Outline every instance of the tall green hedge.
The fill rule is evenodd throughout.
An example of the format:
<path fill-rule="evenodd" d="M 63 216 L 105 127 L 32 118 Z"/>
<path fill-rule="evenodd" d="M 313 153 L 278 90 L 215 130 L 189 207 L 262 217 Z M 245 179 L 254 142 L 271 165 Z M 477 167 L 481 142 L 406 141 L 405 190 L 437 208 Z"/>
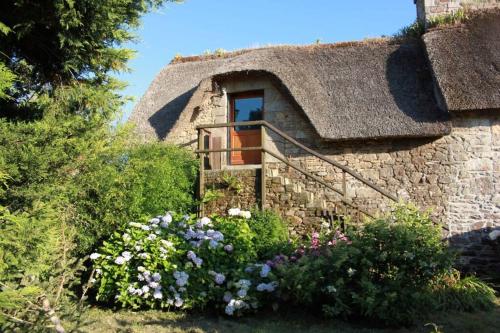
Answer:
<path fill-rule="evenodd" d="M 79 238 L 80 252 L 84 254 L 91 250 L 102 237 L 107 237 L 119 226 L 124 223 L 141 220 L 147 217 L 162 214 L 169 210 L 185 213 L 190 212 L 195 204 L 195 183 L 197 175 L 197 164 L 193 154 L 186 150 L 160 143 L 149 143 L 128 148 L 115 152 L 113 156 L 104 156 L 100 163 L 93 166 L 94 170 L 79 177 L 80 186 L 74 200 L 77 211 L 76 223 L 81 231 Z"/>

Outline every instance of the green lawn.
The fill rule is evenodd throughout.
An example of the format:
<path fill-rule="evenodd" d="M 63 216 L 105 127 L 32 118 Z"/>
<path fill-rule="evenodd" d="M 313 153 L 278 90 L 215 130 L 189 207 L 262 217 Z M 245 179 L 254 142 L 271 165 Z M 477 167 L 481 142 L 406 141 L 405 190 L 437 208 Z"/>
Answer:
<path fill-rule="evenodd" d="M 500 297 L 494 310 L 490 312 L 466 313 L 444 313 L 436 314 L 418 324 L 413 327 L 397 329 L 376 328 L 360 323 L 348 323 L 338 320 L 323 320 L 295 311 L 285 314 L 258 315 L 234 319 L 225 317 L 193 315 L 155 311 L 144 311 L 140 312 L 124 311 L 113 312 L 109 310 L 91 309 L 84 316 L 85 325 L 80 329 L 84 332 L 100 333 L 109 332 L 128 332 L 132 333 L 149 332 L 161 332 L 190 333 L 214 332 L 227 333 L 232 332 L 245 333 L 249 332 L 262 333 L 291 333 L 295 332 L 328 333 L 336 332 L 359 333 L 377 332 L 382 333 L 424 332 L 428 333 L 433 331 L 432 326 L 424 326 L 429 322 L 436 323 L 442 332 L 458 333 L 499 332 L 500 328 Z"/>

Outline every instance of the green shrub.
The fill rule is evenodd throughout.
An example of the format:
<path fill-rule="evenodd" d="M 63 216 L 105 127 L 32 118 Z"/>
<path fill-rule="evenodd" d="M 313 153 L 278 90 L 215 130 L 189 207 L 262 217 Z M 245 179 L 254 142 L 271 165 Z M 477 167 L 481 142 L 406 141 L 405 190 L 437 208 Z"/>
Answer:
<path fill-rule="evenodd" d="M 293 243 L 289 242 L 288 231 L 286 222 L 276 213 L 270 210 L 261 211 L 259 210 L 252 211 L 252 216 L 248 222 L 250 227 L 255 234 L 254 244 L 259 258 L 268 259 L 273 257 L 278 254 L 283 253 L 288 254 L 293 248 Z"/>
<path fill-rule="evenodd" d="M 77 216 L 75 221 L 81 230 L 79 239 L 80 253 L 87 253 L 103 237 L 107 237 L 124 221 L 132 221 L 163 213 L 168 208 L 184 213 L 190 213 L 195 204 L 195 186 L 197 174 L 197 163 L 193 154 L 184 149 L 159 143 L 150 143 L 126 148 L 119 148 L 111 154 L 101 156 L 92 166 L 92 170 L 83 174 L 78 180 L 80 184 L 77 194 L 73 200 L 76 206 Z"/>
<path fill-rule="evenodd" d="M 225 310 L 228 315 L 239 314 L 245 311 L 259 307 L 263 300 L 267 299 L 277 286 L 269 265 L 255 264 L 256 254 L 252 241 L 254 236 L 247 223 L 246 214 L 234 214 L 228 217 L 215 216 L 208 218 L 196 219 L 192 216 L 167 213 L 143 224 L 131 222 L 125 229 L 115 233 L 97 252 L 91 255 L 97 275 L 98 300 L 116 303 L 124 307 L 141 308 L 202 308 L 208 305 Z"/>
<path fill-rule="evenodd" d="M 400 206 L 388 217 L 369 222 L 360 230 L 353 232 L 350 236 L 351 240 L 324 243 L 321 247 L 314 246 L 309 254 L 299 259 L 297 263 L 288 265 L 280 269 L 284 277 L 282 283 L 283 292 L 289 295 L 292 301 L 299 304 L 312 304 L 321 308 L 326 316 L 347 316 L 353 314 L 360 315 L 366 318 L 390 324 L 405 324 L 412 321 L 425 311 L 428 304 L 427 288 L 436 276 L 450 272 L 454 257 L 448 250 L 446 244 L 441 241 L 440 229 L 434 225 L 427 215 L 419 212 L 416 208 Z M 313 244 L 324 237 L 316 236 L 313 240 Z"/>
<path fill-rule="evenodd" d="M 475 276 L 471 276 L 461 279 L 458 270 L 452 273 L 437 277 L 431 286 L 428 296 L 435 304 L 435 307 L 439 310 L 448 310 L 467 311 L 471 312 L 478 311 L 491 310 L 495 305 L 495 291 L 485 283 Z"/>

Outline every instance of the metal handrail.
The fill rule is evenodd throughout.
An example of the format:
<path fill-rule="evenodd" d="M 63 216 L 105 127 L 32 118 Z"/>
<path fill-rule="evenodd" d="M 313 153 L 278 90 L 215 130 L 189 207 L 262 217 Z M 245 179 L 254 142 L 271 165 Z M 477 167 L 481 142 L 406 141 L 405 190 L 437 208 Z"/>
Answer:
<path fill-rule="evenodd" d="M 265 126 L 289 142 L 293 144 L 324 161 L 340 169 L 379 193 L 395 202 L 398 202 L 398 198 L 370 181 L 364 178 L 356 172 L 329 158 L 307 147 L 269 123 L 263 120 L 258 121 L 240 122 L 236 122 L 213 124 L 199 125 L 195 128 L 199 130 L 204 130 L 208 128 L 218 128 L 242 126 L 249 126 L 256 125 Z"/>

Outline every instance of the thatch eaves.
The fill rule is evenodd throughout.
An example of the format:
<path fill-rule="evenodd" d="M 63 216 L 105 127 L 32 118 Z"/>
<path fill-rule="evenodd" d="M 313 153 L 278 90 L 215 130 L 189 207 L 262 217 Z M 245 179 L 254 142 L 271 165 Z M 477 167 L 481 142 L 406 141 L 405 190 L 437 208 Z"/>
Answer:
<path fill-rule="evenodd" d="M 174 120 L 178 119 L 202 80 L 226 73 L 253 71 L 267 73 L 280 83 L 289 96 L 302 110 L 321 137 L 328 140 L 371 139 L 401 137 L 418 137 L 441 136 L 449 133 L 450 127 L 446 112 L 438 108 L 434 98 L 432 80 L 422 45 L 417 42 L 399 44 L 389 40 L 378 40 L 374 42 L 331 44 L 312 46 L 281 46 L 241 51 L 220 57 L 198 57 L 178 60 L 164 68 L 158 75 L 134 110 L 130 120 L 137 125 L 139 133 L 145 136 L 163 138 Z"/>
<path fill-rule="evenodd" d="M 432 66 L 436 82 L 439 88 L 447 108 L 450 111 L 463 111 L 500 109 L 500 9 L 483 10 L 470 13 L 471 17 L 463 23 L 452 27 L 437 28 L 428 32 L 423 36 L 429 60 Z"/>

